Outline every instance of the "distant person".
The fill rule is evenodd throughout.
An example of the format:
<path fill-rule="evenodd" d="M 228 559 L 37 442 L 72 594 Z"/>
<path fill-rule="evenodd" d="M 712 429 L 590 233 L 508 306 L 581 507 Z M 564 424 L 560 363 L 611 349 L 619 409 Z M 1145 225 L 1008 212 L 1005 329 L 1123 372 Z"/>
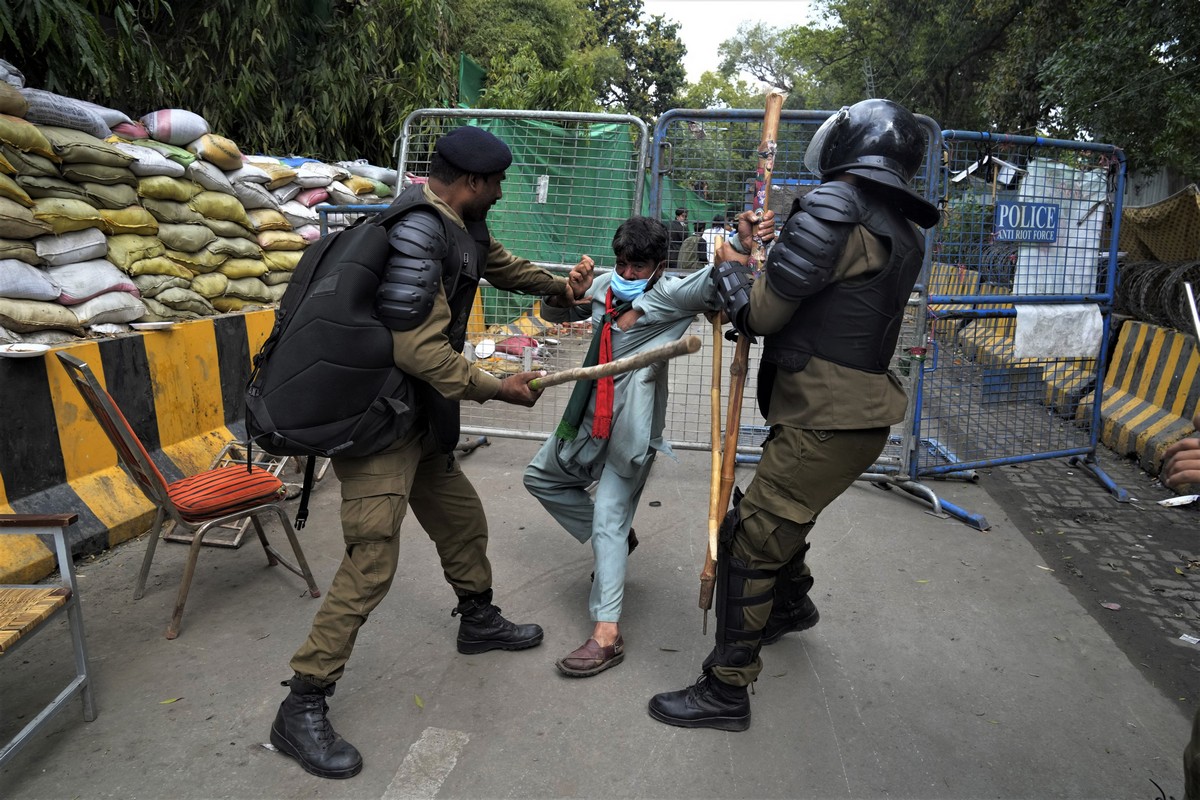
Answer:
<path fill-rule="evenodd" d="M 702 235 L 705 241 L 708 255 L 707 261 L 710 266 L 715 266 L 716 251 L 718 242 L 723 241 L 727 237 L 726 222 L 724 215 L 715 215 L 712 220 L 711 226 L 705 230 Z"/>
<path fill-rule="evenodd" d="M 685 238 L 679 249 L 677 265 L 677 270 L 684 272 L 690 272 L 708 266 L 708 255 L 707 244 L 703 236 L 703 223 L 696 223 L 692 234 Z"/>
<path fill-rule="evenodd" d="M 669 225 L 669 236 L 668 269 L 677 269 L 679 253 L 682 243 L 688 237 L 688 212 L 686 208 L 676 208 L 675 217 Z"/>
<path fill-rule="evenodd" d="M 1200 491 L 1200 457 L 1200 438 L 1191 436 L 1169 447 L 1164 454 L 1163 468 L 1160 477 L 1163 483 L 1173 489 L 1179 490 Z M 1184 751 L 1185 800 L 1200 800 L 1200 707 L 1194 718 L 1191 739 Z M 1192 419 L 1194 429 L 1200 432 L 1200 409 Z"/>

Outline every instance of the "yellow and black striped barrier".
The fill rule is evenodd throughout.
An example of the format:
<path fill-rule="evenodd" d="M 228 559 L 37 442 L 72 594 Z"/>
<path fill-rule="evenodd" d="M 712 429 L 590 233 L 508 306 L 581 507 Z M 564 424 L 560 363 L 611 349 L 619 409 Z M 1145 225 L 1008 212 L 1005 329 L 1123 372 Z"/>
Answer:
<path fill-rule="evenodd" d="M 76 555 L 95 553 L 145 532 L 153 520 L 154 508 L 119 465 L 115 450 L 71 383 L 54 353 L 64 349 L 87 363 L 118 404 L 166 479 L 173 480 L 206 468 L 227 441 L 244 436 L 243 394 L 252 358 L 274 325 L 274 311 L 266 310 L 179 323 L 165 329 L 65 345 L 34 359 L 0 359 L 0 469 L 0 513 L 42 514 L 76 512 L 81 521 L 71 529 L 72 549 Z M 38 581 L 55 567 L 52 552 L 38 537 L 0 537 L 0 584 Z"/>
<path fill-rule="evenodd" d="M 1200 383 L 1196 380 L 1200 365 L 1200 357 L 1193 337 L 1177 331 L 1138 321 L 1126 321 L 1121 327 L 1102 391 L 1100 440 L 1120 455 L 1129 456 L 1136 455 L 1142 467 L 1154 475 L 1161 469 L 1163 450 L 1193 432 L 1191 420 L 1200 399 Z M 1079 408 L 1077 419 L 1090 423 L 1093 399 L 1089 397 Z"/>

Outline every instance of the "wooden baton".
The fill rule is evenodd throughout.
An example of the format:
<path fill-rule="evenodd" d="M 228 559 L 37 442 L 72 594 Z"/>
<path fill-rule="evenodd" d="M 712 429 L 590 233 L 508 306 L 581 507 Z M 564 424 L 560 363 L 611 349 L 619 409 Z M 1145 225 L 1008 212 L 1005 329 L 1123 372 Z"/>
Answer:
<path fill-rule="evenodd" d="M 697 352 L 702 345 L 699 336 L 690 335 L 669 343 L 623 358 L 599 365 L 566 369 L 529 381 L 529 387 L 535 391 L 564 383 L 585 380 L 594 380 L 629 372 L 662 361 Z"/>
<path fill-rule="evenodd" d="M 728 507 L 735 481 L 736 455 L 744 388 L 749 359 L 749 337 L 743 335 L 738 337 L 730 372 L 731 376 L 719 486 L 719 497 L 715 505 L 717 513 L 723 516 Z M 782 105 L 786 94 L 774 88 L 767 96 L 764 114 L 763 131 L 756 182 L 755 210 L 760 218 L 768 206 Z M 712 606 L 716 575 L 717 542 L 712 530 L 710 517 L 709 540 L 704 564 L 700 577 L 699 607 L 704 611 L 703 625 L 706 631 L 707 612 Z M 764 249 L 761 241 L 756 235 L 749 266 L 757 272 L 764 260 Z"/>

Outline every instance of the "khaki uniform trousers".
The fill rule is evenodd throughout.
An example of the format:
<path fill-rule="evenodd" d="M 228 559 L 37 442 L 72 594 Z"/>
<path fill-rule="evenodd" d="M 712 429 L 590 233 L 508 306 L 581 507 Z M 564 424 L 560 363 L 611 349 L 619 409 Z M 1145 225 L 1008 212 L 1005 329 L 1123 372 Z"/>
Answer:
<path fill-rule="evenodd" d="M 749 569 L 777 572 L 802 549 L 818 515 L 876 461 L 887 442 L 889 428 L 858 430 L 811 430 L 777 424 L 771 427 L 757 471 L 738 508 L 741 522 L 735 531 L 731 547 L 731 557 L 742 560 Z M 746 686 L 755 681 L 762 668 L 758 640 L 742 643 L 756 653 L 750 664 L 740 667 L 713 665 L 712 673 L 721 681 L 734 686 Z M 769 599 L 760 604 L 743 607 L 743 630 L 763 630 L 773 602 Z M 743 596 L 766 594 L 769 598 L 777 577 L 746 579 Z M 798 574 L 811 574 L 806 564 Z"/>
<path fill-rule="evenodd" d="M 488 535 L 486 518 L 478 494 L 452 455 L 439 452 L 432 436 L 423 428 L 380 453 L 358 458 L 333 458 L 332 463 L 341 485 L 341 518 L 346 552 L 306 640 L 289 663 L 296 674 L 321 687 L 340 679 L 361 626 L 388 592 L 398 567 L 400 527 L 409 506 L 436 547 L 446 579 L 460 597 L 491 589 L 491 566 L 486 554 Z"/>

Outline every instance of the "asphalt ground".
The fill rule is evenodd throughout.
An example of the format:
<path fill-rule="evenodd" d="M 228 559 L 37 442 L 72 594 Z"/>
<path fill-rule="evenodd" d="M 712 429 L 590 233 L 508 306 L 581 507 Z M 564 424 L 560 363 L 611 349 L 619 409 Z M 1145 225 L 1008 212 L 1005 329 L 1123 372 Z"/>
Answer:
<path fill-rule="evenodd" d="M 592 679 L 559 677 L 552 663 L 586 638 L 590 551 L 569 537 L 524 493 L 520 475 L 538 443 L 495 439 L 462 460 L 489 511 L 497 602 L 511 619 L 541 623 L 547 640 L 532 651 L 462 656 L 453 647 L 457 621 L 431 544 L 412 519 L 401 533 L 404 559 L 392 591 L 362 631 L 347 672 L 330 702 L 332 723 L 365 754 L 365 771 L 349 781 L 318 780 L 263 744 L 284 690 L 288 659 L 305 635 L 318 601 L 305 596 L 300 578 L 269 568 L 252 538 L 238 550 L 204 548 L 178 640 L 162 638 L 187 547 L 161 543 L 144 599 L 131 599 L 145 537 L 78 565 L 100 716 L 86 724 L 73 703 L 0 774 L 0 797 L 9 798 L 1044 798 L 1150 798 L 1182 794 L 1181 756 L 1197 700 L 1193 649 L 1177 637 L 1196 628 L 1193 514 L 1145 502 L 1165 492 L 1123 461 L 1105 465 L 1142 503 L 1118 505 L 1087 475 L 1059 460 L 981 471 L 979 483 L 932 482 L 939 495 L 990 520 L 988 532 L 933 515 L 905 494 L 858 483 L 824 513 L 813 535 L 812 557 L 821 623 L 764 650 L 765 668 L 752 696 L 753 724 L 747 733 L 676 729 L 646 715 L 650 695 L 691 683 L 709 646 L 696 605 L 707 508 L 708 456 L 694 451 L 657 461 L 635 522 L 642 544 L 631 559 L 622 627 L 627 646 L 626 662 Z M 65 624 L 0 662 L 0 736 L 9 735 L 55 693 L 71 662 Z M 341 556 L 336 478 L 330 473 L 318 486 L 303 544 L 320 586 L 327 586 Z"/>

